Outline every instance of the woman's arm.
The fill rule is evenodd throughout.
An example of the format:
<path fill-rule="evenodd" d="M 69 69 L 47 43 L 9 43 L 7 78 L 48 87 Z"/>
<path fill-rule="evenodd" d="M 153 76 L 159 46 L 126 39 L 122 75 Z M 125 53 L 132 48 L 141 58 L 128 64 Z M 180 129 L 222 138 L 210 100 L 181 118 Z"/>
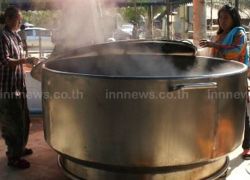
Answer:
<path fill-rule="evenodd" d="M 225 45 L 220 43 L 205 40 L 201 40 L 200 42 L 200 46 L 203 47 L 209 47 L 217 49 L 220 53 L 221 55 L 222 53 L 223 58 L 227 59 L 231 59 L 238 60 L 239 57 L 242 52 L 242 50 L 246 48 L 246 45 L 247 41 L 245 33 L 241 31 L 239 31 L 237 35 L 234 38 L 232 44 Z"/>
<path fill-rule="evenodd" d="M 244 58 L 246 53 L 247 43 L 247 39 L 245 33 L 244 33 L 240 31 L 233 39 L 233 41 L 231 45 L 223 45 L 222 49 L 221 50 L 224 58 L 227 59 L 239 60 L 244 62 Z"/>
<path fill-rule="evenodd" d="M 244 32 L 240 31 L 239 31 L 237 35 L 234 38 L 232 44 L 229 44 L 225 45 L 220 43 L 207 40 L 201 40 L 199 43 L 200 46 L 203 47 L 210 47 L 220 49 L 226 49 L 227 51 L 227 49 L 231 50 L 229 49 L 241 48 L 241 47 L 245 42 L 246 44 L 246 36 Z"/>

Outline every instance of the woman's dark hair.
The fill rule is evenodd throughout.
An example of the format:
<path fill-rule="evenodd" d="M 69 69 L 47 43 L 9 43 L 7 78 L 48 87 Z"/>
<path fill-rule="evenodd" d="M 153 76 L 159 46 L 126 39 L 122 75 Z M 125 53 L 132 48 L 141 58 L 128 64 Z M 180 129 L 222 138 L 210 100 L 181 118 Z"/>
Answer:
<path fill-rule="evenodd" d="M 239 26 L 241 26 L 241 18 L 237 9 L 229 5 L 224 5 L 218 12 L 218 25 L 219 23 L 219 19 L 221 11 L 222 12 L 227 12 L 231 17 L 233 21 L 233 25 L 232 28 Z M 220 24 L 219 26 L 219 30 L 218 28 L 217 34 L 221 34 L 223 31 L 223 30 L 220 26 Z"/>
<path fill-rule="evenodd" d="M 11 19 L 17 16 L 20 10 L 18 10 L 20 9 L 14 6 L 10 6 L 8 7 L 7 7 L 4 13 L 4 17 L 6 21 L 6 18 L 10 18 Z"/>

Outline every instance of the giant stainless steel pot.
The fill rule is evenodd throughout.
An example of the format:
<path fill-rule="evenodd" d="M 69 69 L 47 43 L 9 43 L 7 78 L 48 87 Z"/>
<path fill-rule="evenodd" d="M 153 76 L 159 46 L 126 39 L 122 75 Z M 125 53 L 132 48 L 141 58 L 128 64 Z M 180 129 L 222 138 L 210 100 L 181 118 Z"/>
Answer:
<path fill-rule="evenodd" d="M 42 81 L 45 139 L 50 146 L 60 154 L 59 164 L 72 179 L 149 179 L 157 180 L 168 179 L 192 179 L 215 178 L 224 173 L 228 165 L 227 155 L 238 147 L 241 143 L 244 126 L 244 119 L 246 107 L 246 92 L 247 86 L 246 77 L 247 67 L 240 63 L 232 61 L 188 55 L 178 55 L 151 53 L 116 53 L 102 45 L 103 51 L 96 54 L 88 55 L 84 54 L 73 57 L 61 57 L 45 63 L 42 69 Z"/>

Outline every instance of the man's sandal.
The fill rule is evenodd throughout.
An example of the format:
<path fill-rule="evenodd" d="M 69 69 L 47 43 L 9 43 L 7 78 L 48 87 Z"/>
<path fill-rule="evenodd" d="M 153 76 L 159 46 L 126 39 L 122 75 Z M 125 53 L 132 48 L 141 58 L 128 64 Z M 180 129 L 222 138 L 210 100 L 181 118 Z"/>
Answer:
<path fill-rule="evenodd" d="M 242 154 L 242 158 L 245 160 L 250 160 L 250 149 L 245 149 Z"/>
<path fill-rule="evenodd" d="M 8 166 L 13 167 L 19 169 L 26 169 L 30 167 L 30 164 L 27 160 L 18 158 L 19 159 L 9 159 L 8 162 Z"/>

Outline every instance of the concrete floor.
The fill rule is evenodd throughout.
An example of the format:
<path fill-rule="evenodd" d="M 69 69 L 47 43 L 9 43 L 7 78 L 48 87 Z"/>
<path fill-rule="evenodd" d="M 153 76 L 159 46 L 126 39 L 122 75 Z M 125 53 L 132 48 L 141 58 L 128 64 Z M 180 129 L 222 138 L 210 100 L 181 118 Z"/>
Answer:
<path fill-rule="evenodd" d="M 238 149 L 237 149 L 229 155 L 230 161 L 230 163 L 228 171 L 227 177 L 223 179 L 230 180 L 250 180 L 250 161 L 244 161 L 241 157 L 242 150 L 240 146 Z"/>
<path fill-rule="evenodd" d="M 0 139 L 0 180 L 58 180 L 56 179 L 65 180 L 69 180 L 64 175 L 60 168 L 58 167 L 57 162 L 57 155 L 47 144 L 44 139 L 43 132 L 42 118 L 33 117 L 32 119 L 30 136 L 29 140 L 28 147 L 33 149 L 34 153 L 33 155 L 27 157 L 26 159 L 30 161 L 31 165 L 31 168 L 24 170 L 18 170 L 11 168 L 6 165 L 7 163 L 5 155 L 6 147 L 4 143 L 3 139 Z M 250 161 L 243 161 L 240 156 L 241 151 L 242 151 L 240 147 L 230 154 L 230 165 L 227 178 L 220 178 L 220 180 L 250 180 Z"/>
<path fill-rule="evenodd" d="M 43 133 L 42 118 L 32 118 L 31 129 L 28 145 L 27 147 L 32 148 L 34 152 L 31 156 L 27 156 L 27 160 L 31 163 L 31 168 L 24 170 L 19 170 L 11 168 L 7 166 L 7 161 L 5 155 L 6 147 L 4 143 L 3 139 L 0 139 L 0 180 L 59 180 L 57 179 L 64 180 L 68 180 L 59 168 L 57 164 L 57 155 L 46 143 L 44 139 Z"/>

